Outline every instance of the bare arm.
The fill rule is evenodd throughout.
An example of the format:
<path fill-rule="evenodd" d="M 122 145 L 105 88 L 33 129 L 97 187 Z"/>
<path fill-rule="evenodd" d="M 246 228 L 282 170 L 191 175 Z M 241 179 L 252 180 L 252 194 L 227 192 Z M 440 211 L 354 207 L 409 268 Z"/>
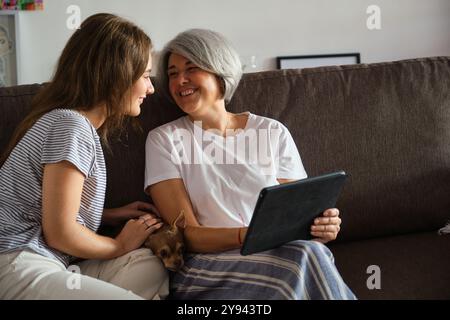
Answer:
<path fill-rule="evenodd" d="M 243 240 L 246 234 L 247 228 L 213 228 L 200 226 L 194 214 L 190 200 L 182 179 L 171 179 L 160 182 L 149 187 L 146 190 L 151 196 L 162 217 L 165 222 L 172 223 L 183 209 L 186 221 L 185 236 L 186 244 L 189 251 L 201 253 L 218 252 L 238 248 L 240 247 L 239 238 Z"/>
<path fill-rule="evenodd" d="M 159 213 L 154 205 L 146 202 L 136 201 L 120 207 L 116 208 L 104 208 L 102 218 L 102 224 L 115 227 L 123 225 L 127 220 L 131 219 L 135 219 L 140 217 L 149 213 L 158 215 Z"/>
<path fill-rule="evenodd" d="M 139 247 L 145 239 L 154 229 L 148 228 L 140 221 L 130 220 L 119 235 L 114 239 L 98 235 L 94 232 L 76 222 L 80 206 L 85 176 L 74 166 L 66 160 L 55 164 L 47 164 L 44 169 L 42 192 L 42 224 L 45 241 L 51 247 L 73 256 L 88 259 L 110 259 L 124 254 Z"/>
<path fill-rule="evenodd" d="M 291 179 L 277 179 L 277 181 L 281 184 L 292 182 L 297 180 Z"/>

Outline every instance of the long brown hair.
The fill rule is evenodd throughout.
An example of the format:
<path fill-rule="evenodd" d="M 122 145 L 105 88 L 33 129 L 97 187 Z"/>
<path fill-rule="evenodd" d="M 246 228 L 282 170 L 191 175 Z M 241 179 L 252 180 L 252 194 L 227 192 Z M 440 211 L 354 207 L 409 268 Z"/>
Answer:
<path fill-rule="evenodd" d="M 0 162 L 1 167 L 14 148 L 36 121 L 46 113 L 57 108 L 76 109 L 81 111 L 92 109 L 101 104 L 106 104 L 106 120 L 99 130 L 99 134 L 106 146 L 108 146 L 108 137 L 114 130 L 122 128 L 126 109 L 131 99 L 130 92 L 131 87 L 142 75 L 146 69 L 152 44 L 150 39 L 141 29 L 131 22 L 111 14 L 101 13 L 93 15 L 86 19 L 70 38 L 59 59 L 55 73 L 51 81 L 43 87 L 33 100 L 31 111 L 17 128 L 5 153 Z"/>

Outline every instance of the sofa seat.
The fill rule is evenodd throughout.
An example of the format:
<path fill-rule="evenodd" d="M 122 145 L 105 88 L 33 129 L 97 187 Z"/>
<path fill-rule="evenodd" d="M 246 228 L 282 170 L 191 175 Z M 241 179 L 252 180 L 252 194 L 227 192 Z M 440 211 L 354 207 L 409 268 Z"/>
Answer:
<path fill-rule="evenodd" d="M 335 257 L 335 261 L 338 269 L 348 285 L 359 299 L 437 299 L 450 299 L 450 235 L 439 235 L 435 232 L 418 233 L 331 244 L 329 246 Z M 381 289 L 367 289 L 367 279 L 375 272 L 366 273 L 369 265 L 376 265 L 380 267 Z M 449 270 L 445 274 L 437 270 Z"/>

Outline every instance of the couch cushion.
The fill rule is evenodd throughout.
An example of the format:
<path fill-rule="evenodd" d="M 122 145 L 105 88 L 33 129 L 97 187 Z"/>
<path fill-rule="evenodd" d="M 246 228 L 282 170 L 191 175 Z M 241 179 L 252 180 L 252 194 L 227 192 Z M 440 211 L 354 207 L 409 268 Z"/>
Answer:
<path fill-rule="evenodd" d="M 295 70 L 272 71 L 245 75 L 230 106 L 233 111 L 249 110 L 254 113 L 278 119 L 290 129 L 299 149 L 307 172 L 311 176 L 342 169 L 349 174 L 350 178 L 338 203 L 344 222 L 340 240 L 358 239 L 403 233 L 437 230 L 444 225 L 450 215 L 450 57 L 441 57 L 392 62 Z"/>
<path fill-rule="evenodd" d="M 0 152 L 2 153 L 9 144 L 11 137 L 19 122 L 27 115 L 30 110 L 30 103 L 33 97 L 39 89 L 41 85 L 35 84 L 30 85 L 26 85 L 10 87 L 0 88 Z"/>
<path fill-rule="evenodd" d="M 335 257 L 335 262 L 344 280 L 359 299 L 450 299 L 450 249 L 450 235 L 442 236 L 430 233 L 422 233 L 342 243 L 337 243 L 329 245 Z M 370 276 L 375 274 L 372 270 L 367 274 L 367 268 L 372 265 L 380 267 L 380 290 L 375 289 L 369 290 L 367 286 L 367 281 Z"/>
<path fill-rule="evenodd" d="M 107 166 L 107 177 L 108 181 L 106 194 L 105 205 L 107 208 L 116 207 L 137 200 L 151 201 L 144 193 L 145 148 L 145 142 L 149 131 L 156 127 L 179 117 L 183 114 L 178 107 L 170 104 L 158 94 L 156 94 L 146 98 L 142 106 L 140 115 L 135 122 L 130 121 L 126 133 L 120 137 L 120 140 L 113 140 L 111 147 L 111 152 L 105 149 L 105 159 Z"/>

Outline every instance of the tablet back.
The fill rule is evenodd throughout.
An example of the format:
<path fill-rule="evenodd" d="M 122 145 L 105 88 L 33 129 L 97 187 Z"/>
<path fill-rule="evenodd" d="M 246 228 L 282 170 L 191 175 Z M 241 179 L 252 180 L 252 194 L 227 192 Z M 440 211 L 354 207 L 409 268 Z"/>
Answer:
<path fill-rule="evenodd" d="M 323 213 L 326 209 L 334 208 L 339 195 L 347 176 L 344 171 L 340 171 L 316 177 L 301 180 L 289 183 L 263 188 L 258 199 L 241 251 L 242 256 L 274 248 L 291 241 L 301 239 L 306 240 L 311 239 L 310 228 L 315 218 Z"/>

